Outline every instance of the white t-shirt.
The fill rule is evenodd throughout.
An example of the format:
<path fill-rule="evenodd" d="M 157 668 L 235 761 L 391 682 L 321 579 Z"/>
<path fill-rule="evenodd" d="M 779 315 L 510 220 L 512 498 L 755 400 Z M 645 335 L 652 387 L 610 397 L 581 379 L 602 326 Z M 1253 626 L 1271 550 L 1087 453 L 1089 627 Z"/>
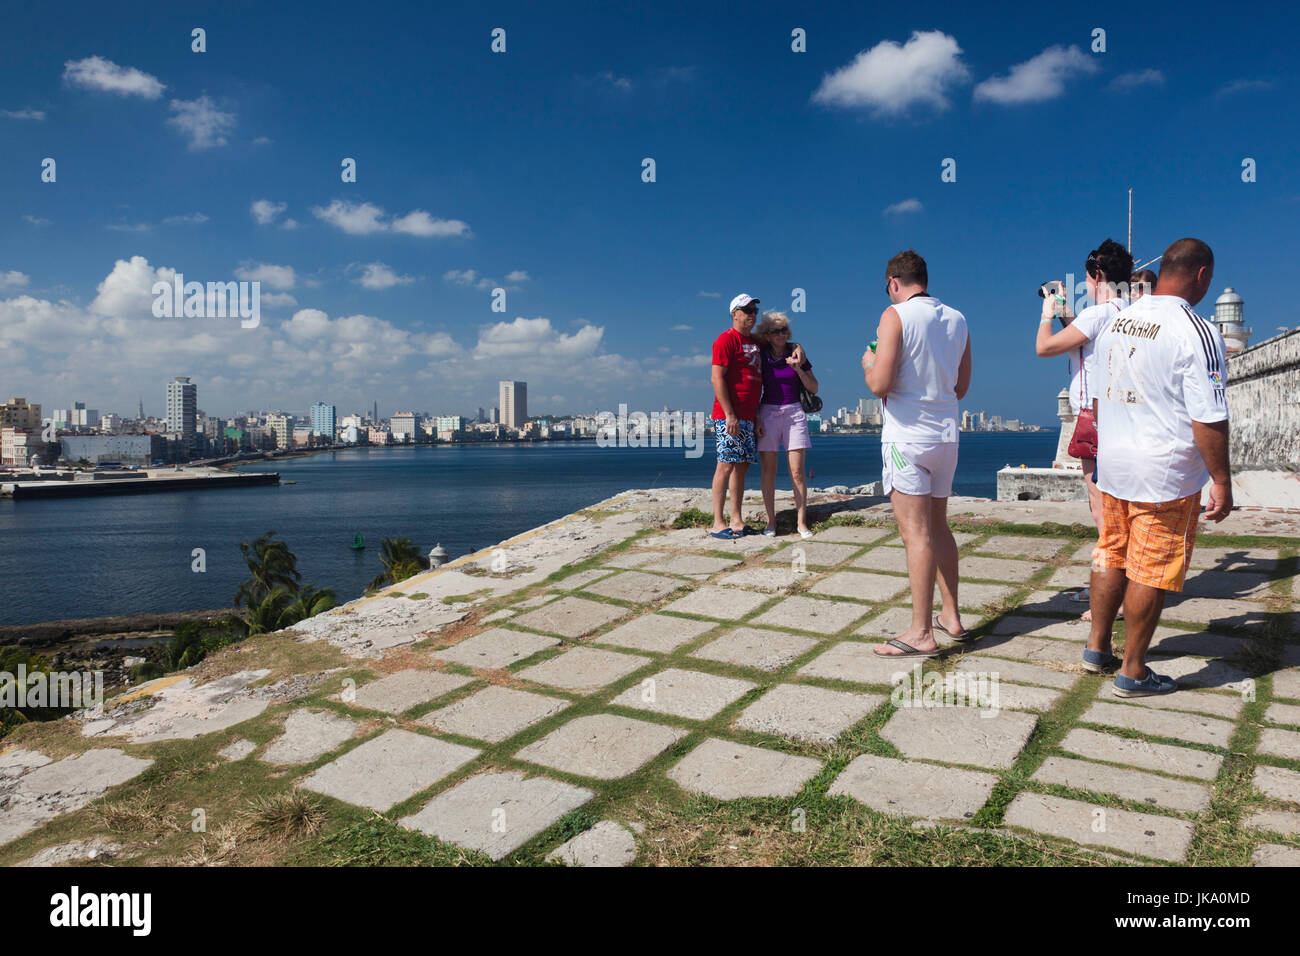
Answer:
<path fill-rule="evenodd" d="M 1225 345 L 1217 327 L 1194 313 L 1184 298 L 1165 295 L 1146 295 L 1117 315 L 1095 340 L 1095 395 L 1098 401 L 1098 461 L 1096 481 L 1101 491 L 1127 501 L 1152 503 L 1167 502 L 1198 494 L 1210 477 L 1194 441 L 1192 422 L 1211 423 L 1227 420 Z"/>
<path fill-rule="evenodd" d="M 967 344 L 968 334 L 966 320 L 960 312 L 927 295 L 915 297 L 893 306 L 900 318 L 902 327 L 902 358 L 895 384 L 884 400 L 882 442 L 958 443 L 958 402 L 955 393 L 958 369 Z"/>
<path fill-rule="evenodd" d="M 1088 337 L 1085 343 L 1069 353 L 1071 379 L 1068 391 L 1072 408 L 1076 415 L 1082 409 L 1090 409 L 1096 391 L 1092 384 L 1095 374 L 1092 359 L 1096 338 L 1115 315 L 1128 306 L 1128 301 L 1121 299 L 1112 299 L 1106 302 L 1092 305 L 1080 313 L 1070 325 Z"/>

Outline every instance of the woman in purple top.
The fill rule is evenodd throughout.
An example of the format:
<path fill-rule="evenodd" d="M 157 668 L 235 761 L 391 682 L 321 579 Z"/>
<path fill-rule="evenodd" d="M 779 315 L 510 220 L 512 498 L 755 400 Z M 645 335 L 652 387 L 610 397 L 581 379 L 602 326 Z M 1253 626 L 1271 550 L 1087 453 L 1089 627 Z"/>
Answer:
<path fill-rule="evenodd" d="M 764 389 L 757 419 L 761 426 L 757 447 L 761 465 L 761 486 L 767 513 L 767 526 L 763 534 L 771 536 L 776 534 L 775 487 L 779 450 L 783 447 L 787 450 L 789 467 L 797 513 L 797 530 L 804 539 L 812 536 L 806 522 L 806 496 L 805 455 L 811 444 L 804 411 L 800 402 L 800 383 L 811 393 L 817 393 L 818 383 L 801 346 L 791 343 L 788 317 L 783 312 L 767 312 L 752 334 L 760 345 Z"/>

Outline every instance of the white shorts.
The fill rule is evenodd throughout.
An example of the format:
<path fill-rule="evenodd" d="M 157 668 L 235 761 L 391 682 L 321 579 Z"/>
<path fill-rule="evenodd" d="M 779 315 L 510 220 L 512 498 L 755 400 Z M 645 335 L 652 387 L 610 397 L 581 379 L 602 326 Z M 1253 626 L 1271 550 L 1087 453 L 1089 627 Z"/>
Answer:
<path fill-rule="evenodd" d="M 929 495 L 936 498 L 946 498 L 951 496 L 958 455 L 959 443 L 898 443 L 882 442 L 882 479 L 884 494 L 889 494 L 892 490 L 911 495 Z"/>

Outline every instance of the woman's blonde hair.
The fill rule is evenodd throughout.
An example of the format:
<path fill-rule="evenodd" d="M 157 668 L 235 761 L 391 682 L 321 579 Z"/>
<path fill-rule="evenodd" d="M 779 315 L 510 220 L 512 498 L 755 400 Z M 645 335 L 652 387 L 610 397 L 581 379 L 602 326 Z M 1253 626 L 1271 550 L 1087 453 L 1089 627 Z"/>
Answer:
<path fill-rule="evenodd" d="M 771 333 L 779 329 L 790 329 L 789 317 L 783 312 L 779 311 L 769 311 L 764 313 L 761 320 L 752 333 L 754 338 L 765 348 L 771 348 Z M 792 349 L 794 343 L 788 341 Z"/>

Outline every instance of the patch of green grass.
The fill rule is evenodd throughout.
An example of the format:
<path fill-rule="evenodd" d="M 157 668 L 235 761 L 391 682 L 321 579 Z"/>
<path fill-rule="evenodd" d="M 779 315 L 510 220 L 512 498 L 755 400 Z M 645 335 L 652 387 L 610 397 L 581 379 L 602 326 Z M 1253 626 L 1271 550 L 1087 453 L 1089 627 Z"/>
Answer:
<path fill-rule="evenodd" d="M 413 600 L 425 600 L 430 596 L 424 592 L 419 592 L 403 596 Z"/>
<path fill-rule="evenodd" d="M 293 862 L 303 865 L 344 866 L 440 866 L 489 865 L 491 860 L 479 854 L 454 847 L 418 832 L 405 829 L 382 817 L 376 816 L 343 827 L 303 846 Z"/>
<path fill-rule="evenodd" d="M 679 529 L 706 527 L 712 526 L 713 517 L 696 508 L 689 508 L 678 515 L 671 525 L 673 529 Z"/>

